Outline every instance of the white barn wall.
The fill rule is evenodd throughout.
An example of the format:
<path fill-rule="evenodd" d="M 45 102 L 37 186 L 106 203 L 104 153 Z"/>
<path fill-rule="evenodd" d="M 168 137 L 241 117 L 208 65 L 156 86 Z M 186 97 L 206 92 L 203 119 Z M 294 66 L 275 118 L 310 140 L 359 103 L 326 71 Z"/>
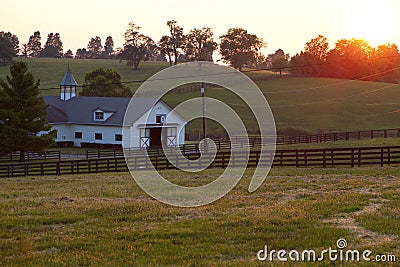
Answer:
<path fill-rule="evenodd" d="M 148 124 L 156 125 L 156 115 L 166 114 L 167 118 L 167 123 L 174 125 L 171 127 L 176 127 L 176 145 L 183 145 L 185 142 L 185 131 L 186 121 L 180 116 L 174 112 L 171 112 L 171 108 L 162 102 L 158 102 L 151 111 L 148 111 L 137 120 L 133 125 L 119 126 L 95 125 L 87 124 L 52 124 L 53 129 L 57 130 L 56 142 L 63 142 L 70 141 L 74 142 L 74 146 L 81 146 L 81 143 L 117 144 L 123 145 L 123 147 L 127 147 L 136 148 L 140 147 L 140 129 L 145 127 Z M 115 141 L 115 134 L 123 134 L 123 141 Z M 75 132 L 82 132 L 82 139 L 75 139 Z M 95 133 L 102 133 L 102 140 L 95 140 Z M 159 124 L 161 128 L 163 124 Z M 148 118 L 146 117 L 150 114 Z"/>
<path fill-rule="evenodd" d="M 71 134 L 70 125 L 62 124 L 58 124 L 56 125 L 51 125 L 53 130 L 54 129 L 57 130 L 56 142 L 71 141 L 73 141 Z"/>
<path fill-rule="evenodd" d="M 129 143 L 134 145 L 129 147 L 140 147 L 140 127 L 145 128 L 140 125 L 151 124 L 156 124 L 156 116 L 162 114 L 167 115 L 167 122 L 176 124 L 177 130 L 177 145 L 183 145 L 185 142 L 185 131 L 186 121 L 180 116 L 174 112 L 171 112 L 171 108 L 165 104 L 159 101 L 152 110 L 147 112 L 138 119 L 132 126 L 130 133 L 131 137 Z M 160 123 L 160 127 L 162 126 Z"/>
<path fill-rule="evenodd" d="M 74 146 L 80 146 L 82 142 L 92 143 L 113 144 L 122 144 L 122 141 L 115 141 L 115 134 L 122 134 L 122 128 L 117 126 L 91 125 L 53 125 L 53 128 L 58 130 L 56 142 L 59 141 L 70 141 L 74 142 Z M 75 139 L 75 132 L 82 132 L 82 139 Z M 102 133 L 102 140 L 95 140 L 95 133 Z"/>

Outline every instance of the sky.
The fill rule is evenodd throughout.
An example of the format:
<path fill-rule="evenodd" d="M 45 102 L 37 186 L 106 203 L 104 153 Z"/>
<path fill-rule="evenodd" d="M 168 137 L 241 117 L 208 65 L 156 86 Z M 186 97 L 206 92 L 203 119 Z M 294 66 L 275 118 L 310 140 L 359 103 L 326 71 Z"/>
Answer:
<path fill-rule="evenodd" d="M 20 43 L 27 43 L 32 32 L 40 30 L 43 45 L 49 32 L 60 33 L 65 53 L 69 48 L 75 53 L 76 49 L 86 47 L 91 37 L 100 36 L 103 44 L 107 36 L 112 36 L 116 47 L 122 47 L 124 42 L 123 35 L 131 21 L 142 27 L 142 32 L 157 42 L 163 34 L 168 34 L 167 20 L 176 20 L 186 33 L 193 28 L 211 27 L 214 31 L 215 39 L 224 34 L 232 27 L 241 27 L 263 39 L 267 44 L 264 53 L 269 54 L 281 49 L 292 56 L 301 51 L 307 41 L 321 34 L 327 37 L 332 47 L 338 39 L 363 38 L 373 46 L 388 43 L 394 43 L 400 46 L 400 34 L 398 25 L 400 25 L 400 0 L 394 0 L 252 0 L 246 1 L 224 0 L 148 0 L 144 1 L 130 0 L 72 0 L 66 1 L 44 0 L 1 0 L 0 31 L 9 31 L 18 36 Z"/>

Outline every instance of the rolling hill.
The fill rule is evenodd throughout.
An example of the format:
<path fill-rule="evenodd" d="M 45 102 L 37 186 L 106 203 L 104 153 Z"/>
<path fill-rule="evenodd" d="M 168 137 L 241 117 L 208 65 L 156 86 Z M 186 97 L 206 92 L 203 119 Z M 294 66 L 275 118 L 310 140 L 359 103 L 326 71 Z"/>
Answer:
<path fill-rule="evenodd" d="M 400 85 L 361 81 L 321 78 L 278 78 L 270 80 L 256 82 L 264 94 L 270 105 L 274 114 L 278 131 L 284 133 L 331 131 L 361 130 L 391 128 L 400 128 Z M 142 63 L 137 71 L 116 60 L 88 60 L 66 59 L 38 59 L 28 58 L 27 62 L 30 69 L 37 78 L 41 79 L 41 87 L 43 95 L 58 95 L 57 87 L 69 63 L 72 71 L 78 83 L 83 84 L 85 73 L 95 68 L 114 68 L 120 73 L 123 81 L 144 80 L 169 65 L 167 63 L 159 62 L 148 62 Z M 205 91 L 207 96 L 219 99 L 232 106 L 242 118 L 250 131 L 256 129 L 254 118 L 242 101 L 235 95 L 224 89 L 216 88 Z M 176 94 L 168 94 L 164 99 L 173 107 L 188 98 L 201 96 L 199 92 L 191 92 Z M 188 132 L 195 134 L 200 128 L 200 121 L 195 121 L 188 127 Z M 210 133 L 217 133 L 222 130 L 214 123 L 209 123 L 208 128 Z M 5 78 L 9 71 L 7 66 L 0 66 L 0 78 Z M 139 87 L 140 82 L 126 83 L 133 90 Z M 259 76 L 264 73 L 249 72 L 250 77 Z M 271 75 L 269 72 L 264 75 Z"/>

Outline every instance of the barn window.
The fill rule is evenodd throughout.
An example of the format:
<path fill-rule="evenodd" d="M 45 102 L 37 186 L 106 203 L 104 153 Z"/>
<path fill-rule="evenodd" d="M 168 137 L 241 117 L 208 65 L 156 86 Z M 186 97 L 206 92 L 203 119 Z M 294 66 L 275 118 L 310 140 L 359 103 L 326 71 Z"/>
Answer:
<path fill-rule="evenodd" d="M 82 139 L 82 135 L 83 136 L 82 132 L 75 132 L 75 139 Z"/>
<path fill-rule="evenodd" d="M 115 141 L 122 141 L 122 134 L 115 134 Z"/>
<path fill-rule="evenodd" d="M 104 113 L 102 112 L 95 112 L 95 120 L 104 120 Z"/>
<path fill-rule="evenodd" d="M 156 123 L 159 124 L 165 123 L 166 117 L 166 115 L 164 114 L 160 114 L 162 115 L 156 115 Z"/>
<path fill-rule="evenodd" d="M 102 140 L 102 133 L 95 133 L 95 140 Z"/>

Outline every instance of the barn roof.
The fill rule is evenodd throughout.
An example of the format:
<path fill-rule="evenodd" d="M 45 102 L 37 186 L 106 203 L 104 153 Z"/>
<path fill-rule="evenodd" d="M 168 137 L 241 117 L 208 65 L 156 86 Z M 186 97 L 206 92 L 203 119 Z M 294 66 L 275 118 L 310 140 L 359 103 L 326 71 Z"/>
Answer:
<path fill-rule="evenodd" d="M 123 124 L 125 113 L 131 98 L 98 97 L 88 97 L 82 96 L 71 98 L 70 100 L 66 101 L 61 100 L 58 96 L 44 96 L 44 100 L 48 106 L 47 111 L 47 118 L 49 123 L 58 124 L 62 123 L 77 124 L 88 124 L 105 125 L 122 126 Z M 136 121 L 149 110 L 153 107 L 157 100 L 150 98 L 133 98 L 129 111 L 130 116 L 126 123 L 130 125 Z M 112 110 L 113 115 L 105 121 L 94 121 L 93 111 L 99 109 L 106 112 Z"/>
<path fill-rule="evenodd" d="M 67 70 L 63 78 L 60 83 L 60 86 L 76 86 L 78 85 L 73 76 L 70 70 L 69 66 L 68 66 Z"/>

